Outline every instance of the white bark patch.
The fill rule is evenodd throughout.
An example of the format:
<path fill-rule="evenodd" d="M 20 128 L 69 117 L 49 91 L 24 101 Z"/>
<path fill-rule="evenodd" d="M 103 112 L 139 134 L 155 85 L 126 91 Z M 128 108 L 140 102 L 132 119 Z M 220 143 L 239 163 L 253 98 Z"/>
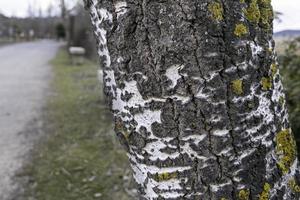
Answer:
<path fill-rule="evenodd" d="M 215 130 L 214 132 L 213 130 L 213 135 L 216 136 L 222 137 L 228 135 L 229 134 L 229 130 Z"/>
<path fill-rule="evenodd" d="M 124 58 L 120 56 L 119 58 L 118 56 L 117 63 L 122 63 L 124 60 Z"/>
<path fill-rule="evenodd" d="M 115 113 L 117 115 L 125 121 L 129 121 L 133 119 L 138 123 L 136 130 L 138 131 L 140 127 L 145 126 L 148 132 L 152 132 L 151 129 L 151 125 L 155 122 L 161 123 L 160 114 L 161 116 L 161 111 L 153 111 L 149 109 L 145 108 L 145 110 L 141 113 L 135 114 L 134 116 L 129 112 L 130 108 L 136 108 L 145 107 L 147 103 L 154 101 L 161 102 L 165 102 L 169 98 L 180 101 L 184 104 L 190 100 L 190 97 L 178 96 L 180 95 L 167 96 L 163 98 L 157 99 L 159 98 L 154 98 L 144 99 L 139 91 L 136 81 L 124 81 L 123 84 L 125 85 L 123 89 L 118 88 L 116 84 L 114 73 L 112 70 L 107 70 L 105 75 L 106 85 L 107 86 L 111 87 L 111 91 L 114 97 L 112 101 L 112 109 Z M 130 94 L 132 96 L 126 101 L 122 100 L 122 96 L 126 94 Z M 125 116 L 121 114 L 127 114 Z"/>
<path fill-rule="evenodd" d="M 100 12 L 100 16 L 101 16 L 103 21 L 107 21 L 106 20 L 110 22 L 111 24 L 113 20 L 112 14 L 111 13 L 106 10 L 108 9 L 100 8 L 98 11 L 99 14 Z"/>
<path fill-rule="evenodd" d="M 208 120 L 215 123 L 221 121 L 222 119 L 220 116 L 216 115 L 212 115 L 212 117 Z"/>
<path fill-rule="evenodd" d="M 274 88 L 272 91 L 272 101 L 277 104 L 282 104 L 281 107 L 286 107 L 285 102 L 286 97 L 283 91 L 283 86 L 281 80 L 280 80 L 277 82 L 275 82 L 275 77 L 280 78 L 281 78 L 280 74 L 279 73 L 279 69 L 277 69 L 277 71 L 275 75 L 274 74 L 273 84 Z M 276 116 L 279 118 L 281 118 L 281 122 L 284 124 L 285 124 L 284 121 L 288 121 L 289 117 L 287 110 L 288 109 L 281 109 L 277 107 L 275 107 Z M 290 128 L 285 126 L 281 128 L 283 129 L 287 129 Z"/>
<path fill-rule="evenodd" d="M 177 198 L 182 197 L 186 194 L 184 193 L 180 193 L 175 191 L 173 192 L 167 192 L 160 194 L 163 198 L 170 198 L 174 199 Z"/>
<path fill-rule="evenodd" d="M 249 42 L 252 52 L 253 57 L 256 57 L 259 53 L 263 51 L 263 48 L 255 43 L 256 42 Z"/>
<path fill-rule="evenodd" d="M 244 101 L 248 100 L 253 101 L 254 98 L 257 97 L 259 101 L 259 105 L 257 109 L 252 111 L 252 112 L 241 115 L 241 117 L 245 119 L 245 121 L 253 118 L 254 117 L 263 117 L 263 121 L 259 124 L 256 125 L 251 128 L 245 130 L 246 133 L 251 137 L 251 141 L 254 142 L 260 142 L 265 145 L 269 147 L 272 143 L 273 142 L 271 140 L 267 141 L 267 137 L 271 134 L 271 130 L 266 130 L 265 134 L 255 137 L 251 136 L 253 134 L 257 132 L 261 129 L 263 125 L 268 125 L 272 123 L 274 119 L 274 115 L 271 109 L 271 101 L 268 97 L 268 92 L 262 92 L 259 96 L 258 94 L 257 96 L 255 91 L 259 89 L 260 85 L 259 84 L 255 84 L 250 87 L 251 92 L 248 96 L 244 97 L 236 97 L 232 100 L 236 103 L 241 102 L 239 101 Z"/>
<path fill-rule="evenodd" d="M 112 14 L 107 11 L 106 9 L 102 8 L 98 9 L 96 8 L 97 2 L 96 0 L 93 0 L 93 6 L 90 7 L 93 18 L 92 19 L 92 23 L 95 29 L 94 33 L 95 33 L 97 39 L 98 37 L 99 43 L 98 52 L 99 56 L 104 56 L 105 58 L 105 63 L 106 67 L 110 67 L 111 65 L 111 60 L 108 48 L 107 47 L 107 41 L 106 36 L 107 32 L 103 27 L 103 23 L 106 21 L 108 21 L 111 25 L 113 20 Z"/>
<path fill-rule="evenodd" d="M 236 165 L 240 165 L 243 159 L 249 156 L 257 150 L 255 149 L 246 149 L 248 150 L 244 150 L 244 152 L 238 156 L 238 157 L 234 163 Z"/>
<path fill-rule="evenodd" d="M 181 180 L 175 179 L 170 179 L 172 180 L 165 181 L 161 184 L 159 184 L 158 188 L 161 190 L 170 190 L 168 189 L 172 188 L 172 190 L 180 190 L 183 188 L 180 186 Z"/>
<path fill-rule="evenodd" d="M 221 156 L 230 156 L 231 155 L 231 151 L 233 151 L 233 148 L 231 147 L 227 147 L 229 148 L 224 149 L 216 155 Z"/>
<path fill-rule="evenodd" d="M 125 85 L 124 89 L 120 90 L 122 89 L 117 88 L 117 93 L 113 102 L 112 110 L 121 112 L 128 111 L 128 108 L 125 107 L 133 108 L 137 108 L 145 105 L 145 101 L 141 95 L 137 87 L 137 83 L 138 82 L 134 81 L 126 82 L 126 81 L 122 83 L 126 84 Z M 127 93 L 132 95 L 132 97 L 127 101 L 123 101 L 121 98 L 121 96 L 126 94 Z"/>
<path fill-rule="evenodd" d="M 173 95 L 171 96 L 167 96 L 166 99 L 169 98 L 174 99 L 172 100 L 177 100 L 182 102 L 182 104 L 186 104 L 191 98 L 188 96 Z"/>
<path fill-rule="evenodd" d="M 258 113 L 264 117 L 264 123 L 268 124 L 272 122 L 274 119 L 274 115 L 272 114 L 272 110 L 270 109 L 271 103 L 271 102 L 268 97 L 264 96 L 266 95 L 264 94 L 260 96 L 259 101 L 259 106 L 257 110 L 257 114 Z"/>
<path fill-rule="evenodd" d="M 147 131 L 152 133 L 151 126 L 154 122 L 162 123 L 161 122 L 161 117 L 160 119 L 161 111 L 153 111 L 145 108 L 143 112 L 138 114 L 132 115 L 129 110 L 132 108 L 137 108 L 146 106 L 144 105 L 154 99 L 150 99 L 144 100 L 138 89 L 136 81 L 125 81 L 123 82 L 125 86 L 123 89 L 117 88 L 115 97 L 112 101 L 112 109 L 116 114 L 117 115 L 122 118 L 123 121 L 129 121 L 133 119 L 137 122 L 136 130 L 138 131 L 141 127 L 146 127 Z M 126 95 L 124 94 L 130 94 L 131 96 L 129 100 L 127 101 L 122 100 L 122 95 Z M 108 82 L 107 86 L 112 86 L 117 83 L 113 80 L 112 82 Z M 112 76 L 113 72 L 109 74 L 111 78 Z M 126 114 L 126 116 L 125 117 L 121 114 Z"/>
<path fill-rule="evenodd" d="M 124 81 L 125 87 L 122 92 L 123 92 L 124 96 L 127 91 L 130 94 L 132 94 L 132 96 L 128 102 L 127 101 L 127 106 L 131 107 L 132 108 L 138 108 L 140 106 L 145 106 L 145 101 L 139 91 L 137 86 L 137 82 L 136 81 L 132 81 L 128 82 Z"/>
<path fill-rule="evenodd" d="M 219 76 L 220 72 L 220 70 L 218 70 L 210 72 L 206 77 L 205 75 L 205 80 L 208 82 L 215 78 L 217 76 Z"/>
<path fill-rule="evenodd" d="M 276 166 L 273 165 L 273 161 L 275 158 L 275 161 L 277 156 L 276 155 L 275 149 L 272 149 L 271 151 L 267 153 L 266 158 L 266 173 L 265 177 L 268 179 L 272 178 L 273 173 L 272 173 L 274 169 Z"/>
<path fill-rule="evenodd" d="M 110 87 L 111 94 L 112 93 L 115 97 L 115 90 L 112 88 L 116 87 L 115 77 L 114 72 L 113 70 L 104 70 L 105 73 L 103 78 L 104 78 L 106 86 L 106 87 Z"/>
<path fill-rule="evenodd" d="M 231 183 L 233 182 L 229 181 L 228 182 L 216 185 L 212 185 L 214 184 L 210 185 L 212 191 L 215 192 L 216 192 L 223 188 L 225 186 L 233 184 Z"/>
<path fill-rule="evenodd" d="M 209 96 L 209 95 L 204 93 L 203 90 L 204 89 L 202 86 L 200 89 L 199 87 L 197 94 L 194 96 L 197 98 L 203 99 L 207 99 Z"/>
<path fill-rule="evenodd" d="M 198 154 L 199 153 L 195 151 L 191 148 L 189 143 L 187 141 L 184 145 L 180 146 L 180 151 L 182 154 L 186 154 L 191 158 L 195 157 L 200 160 L 204 162 L 205 163 L 209 158 L 210 160 L 210 157 L 206 157 Z M 201 167 L 205 167 L 204 165 Z"/>
<path fill-rule="evenodd" d="M 220 54 L 215 52 L 209 52 L 211 53 L 207 53 L 203 56 L 205 57 L 209 57 L 208 58 L 212 57 L 216 57 Z"/>
<path fill-rule="evenodd" d="M 279 102 L 280 98 L 283 97 L 284 97 L 284 95 L 282 91 L 283 86 L 280 80 L 278 83 L 276 83 L 273 81 L 274 88 L 272 92 L 273 92 L 272 95 L 272 101 L 275 102 Z M 277 74 L 274 76 L 279 75 L 277 71 Z"/>
<path fill-rule="evenodd" d="M 115 6 L 115 11 L 117 14 L 117 19 L 123 15 L 127 12 L 127 2 L 121 1 L 120 1 L 116 3 Z"/>
<path fill-rule="evenodd" d="M 95 35 L 99 42 L 98 51 L 98 53 L 100 57 L 104 57 L 104 76 L 103 78 L 105 81 L 106 86 L 110 88 L 110 92 L 115 96 L 115 92 L 114 88 L 116 87 L 115 76 L 113 70 L 110 69 L 111 65 L 111 60 L 109 51 L 107 45 L 107 41 L 106 37 L 107 31 L 104 27 L 104 23 L 107 22 L 108 24 L 112 24 L 113 18 L 111 13 L 107 11 L 107 9 L 102 8 L 98 9 L 97 6 L 97 1 L 93 0 L 92 3 L 93 4 L 90 8 L 92 19 L 91 21 L 93 25 Z M 99 74 L 99 79 L 101 75 L 102 74 Z"/>
<path fill-rule="evenodd" d="M 205 134 L 201 134 L 203 135 L 193 135 L 187 136 L 182 138 L 182 141 L 189 141 L 189 140 L 193 141 L 194 144 L 197 145 L 207 137 L 207 135 Z"/>
<path fill-rule="evenodd" d="M 149 173 L 154 175 L 157 174 L 168 173 L 183 172 L 192 168 L 188 166 L 186 167 L 180 167 L 174 166 L 176 167 L 159 168 L 155 166 L 149 166 L 144 164 L 138 163 L 134 156 L 130 154 L 128 154 L 129 157 L 132 163 L 133 175 L 138 184 L 143 185 L 145 185 L 145 197 L 146 197 L 150 200 L 156 199 L 159 195 L 164 196 L 171 195 L 175 189 L 180 190 L 178 191 L 182 190 L 182 188 L 177 180 L 178 179 L 172 179 L 167 181 L 159 182 L 158 182 L 153 179 L 148 178 L 147 174 Z M 158 187 L 165 187 L 165 183 L 166 184 L 173 187 L 172 188 L 168 188 L 169 191 L 162 191 L 161 193 L 157 194 L 153 189 L 153 188 Z M 181 195 L 181 193 L 177 192 L 173 194 L 176 195 L 177 193 Z"/>
<path fill-rule="evenodd" d="M 185 66 L 181 65 L 174 65 L 170 67 L 166 70 L 166 74 L 165 75 L 169 78 L 167 79 L 171 80 L 172 84 L 170 87 L 170 88 L 174 88 L 177 84 L 177 82 L 181 77 L 180 73 L 179 75 L 179 70 L 183 68 Z"/>
<path fill-rule="evenodd" d="M 250 65 L 246 62 L 242 62 L 242 63 L 237 64 L 237 67 L 238 69 L 247 70 L 247 69 Z"/>
<path fill-rule="evenodd" d="M 180 154 L 177 152 L 170 154 L 163 152 L 161 152 L 161 150 L 167 147 L 171 147 L 167 145 L 165 141 L 161 140 L 156 140 L 158 141 L 150 142 L 144 148 L 145 152 L 146 152 L 150 155 L 149 158 L 150 160 L 154 161 L 158 160 L 158 159 L 163 161 L 169 158 L 173 159 L 179 156 Z"/>
<path fill-rule="evenodd" d="M 146 128 L 148 132 L 152 132 L 151 127 L 151 125 L 155 122 L 161 123 L 161 112 L 159 109 L 158 111 L 144 110 L 143 113 L 141 113 L 134 115 L 134 119 L 137 123 L 138 124 L 136 128 L 137 132 L 139 129 L 139 128 L 144 127 Z"/>
<path fill-rule="evenodd" d="M 228 73 L 232 73 L 237 71 L 237 67 L 236 66 L 232 66 L 229 68 L 225 69 L 225 72 Z"/>

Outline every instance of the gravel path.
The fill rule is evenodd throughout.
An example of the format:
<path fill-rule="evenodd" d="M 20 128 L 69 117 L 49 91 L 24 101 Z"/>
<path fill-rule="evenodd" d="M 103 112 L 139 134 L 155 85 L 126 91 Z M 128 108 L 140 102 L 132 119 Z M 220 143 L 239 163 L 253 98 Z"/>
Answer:
<path fill-rule="evenodd" d="M 51 68 L 48 62 L 55 56 L 60 44 L 53 41 L 43 40 L 43 41 L 24 43 L 5 46 L 0 48 L 0 200 L 8 200 L 12 193 L 19 187 L 13 180 L 14 175 L 21 167 L 29 152 L 32 147 L 34 139 L 39 136 L 35 132 L 33 126 L 39 125 L 39 114 L 45 101 L 45 97 L 49 91 L 48 86 L 51 79 Z"/>

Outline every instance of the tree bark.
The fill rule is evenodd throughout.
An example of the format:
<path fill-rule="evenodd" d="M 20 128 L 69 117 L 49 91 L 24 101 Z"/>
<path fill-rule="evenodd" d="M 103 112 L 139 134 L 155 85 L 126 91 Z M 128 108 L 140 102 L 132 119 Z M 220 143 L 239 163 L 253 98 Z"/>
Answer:
<path fill-rule="evenodd" d="M 135 0 L 120 1 L 108 0 L 86 0 L 86 7 L 90 11 L 104 74 L 105 89 L 115 120 L 115 131 L 121 142 L 125 146 L 142 199 L 152 200 L 156 199 L 223 200 L 282 199 L 286 200 L 299 199 L 300 185 L 298 164 L 295 141 L 291 132 L 282 84 L 278 70 L 272 35 L 273 14 L 270 0 Z"/>

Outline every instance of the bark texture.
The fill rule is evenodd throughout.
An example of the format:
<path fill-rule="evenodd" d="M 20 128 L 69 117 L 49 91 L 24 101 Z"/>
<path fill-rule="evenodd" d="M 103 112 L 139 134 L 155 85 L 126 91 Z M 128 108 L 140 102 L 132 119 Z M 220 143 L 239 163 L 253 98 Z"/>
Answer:
<path fill-rule="evenodd" d="M 296 155 L 296 146 L 290 128 L 283 89 L 278 71 L 272 31 L 273 14 L 270 0 L 128 0 L 124 1 L 106 0 L 86 0 L 86 7 L 90 10 L 104 73 L 105 90 L 115 118 L 115 129 L 120 140 L 127 150 L 135 178 L 143 199 L 151 200 L 158 199 L 176 200 L 181 199 L 212 200 L 269 200 L 290 200 L 299 199 L 300 188 L 298 162 Z"/>

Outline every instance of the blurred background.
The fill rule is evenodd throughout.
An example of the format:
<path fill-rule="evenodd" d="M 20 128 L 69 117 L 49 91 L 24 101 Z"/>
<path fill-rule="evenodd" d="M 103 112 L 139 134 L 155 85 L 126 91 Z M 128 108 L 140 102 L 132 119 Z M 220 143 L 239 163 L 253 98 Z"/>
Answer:
<path fill-rule="evenodd" d="M 37 200 L 111 199 L 128 200 L 136 198 L 136 191 L 133 183 L 127 158 L 114 136 L 110 113 L 107 109 L 102 92 L 102 86 L 99 82 L 98 66 L 95 43 L 88 14 L 85 10 L 81 1 L 70 0 L 0 0 L 0 153 L 0 200 L 22 199 Z M 272 0 L 276 17 L 274 24 L 274 36 L 281 71 L 286 91 L 291 123 L 299 148 L 300 146 L 300 2 L 293 0 Z M 18 129 L 13 130 L 7 127 L 16 127 L 19 123 Z M 23 106 L 29 107 L 28 111 L 24 111 Z M 16 103 L 11 99 L 19 99 Z"/>
<path fill-rule="evenodd" d="M 40 39 L 54 39 L 67 41 L 68 46 L 83 46 L 86 50 L 86 56 L 89 58 L 95 58 L 96 50 L 90 24 L 89 15 L 84 9 L 82 2 L 77 0 L 24 0 L 20 1 L 14 0 L 8 1 L 0 0 L 0 43 L 5 44 L 5 43 L 25 41 Z"/>

